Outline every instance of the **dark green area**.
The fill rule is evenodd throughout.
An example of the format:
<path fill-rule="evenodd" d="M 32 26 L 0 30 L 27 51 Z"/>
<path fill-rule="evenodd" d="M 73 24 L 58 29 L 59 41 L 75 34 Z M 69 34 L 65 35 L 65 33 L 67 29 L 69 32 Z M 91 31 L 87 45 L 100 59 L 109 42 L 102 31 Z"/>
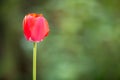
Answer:
<path fill-rule="evenodd" d="M 26 41 L 23 34 L 22 21 L 25 15 L 32 12 L 38 13 L 42 13 L 48 20 L 50 27 L 50 32 L 48 37 L 42 42 L 38 44 L 37 65 L 37 80 L 120 80 L 120 0 L 0 0 L 0 57 L 0 80 L 32 80 L 32 51 L 33 43 Z"/>

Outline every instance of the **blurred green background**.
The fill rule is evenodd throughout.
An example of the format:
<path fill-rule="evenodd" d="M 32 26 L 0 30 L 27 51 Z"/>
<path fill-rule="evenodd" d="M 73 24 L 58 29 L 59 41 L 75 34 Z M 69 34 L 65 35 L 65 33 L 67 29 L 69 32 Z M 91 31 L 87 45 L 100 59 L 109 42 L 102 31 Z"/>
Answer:
<path fill-rule="evenodd" d="M 0 80 L 32 80 L 32 50 L 33 44 L 25 39 L 23 34 L 22 21 L 25 15 L 32 12 L 44 14 L 48 21 L 50 26 L 50 32 L 48 37 L 42 42 L 38 44 L 37 67 L 37 80 L 120 80 L 120 0 L 0 0 L 0 57 Z"/>

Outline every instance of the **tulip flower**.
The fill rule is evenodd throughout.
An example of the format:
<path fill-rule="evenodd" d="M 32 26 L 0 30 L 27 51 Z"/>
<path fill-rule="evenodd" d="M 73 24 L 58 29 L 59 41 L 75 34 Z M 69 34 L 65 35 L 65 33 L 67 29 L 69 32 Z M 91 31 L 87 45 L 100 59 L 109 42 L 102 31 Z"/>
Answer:
<path fill-rule="evenodd" d="M 36 80 L 36 60 L 37 56 L 36 58 L 37 54 L 37 42 L 40 42 L 48 35 L 49 31 L 49 26 L 47 21 L 43 15 L 41 14 L 32 13 L 27 15 L 26 15 L 23 20 L 23 26 L 25 38 L 29 41 L 30 41 L 34 42 L 33 49 L 33 80 Z"/>
<path fill-rule="evenodd" d="M 42 14 L 38 14 L 33 13 L 26 15 L 23 21 L 23 26 L 25 38 L 29 41 L 38 42 L 40 42 L 48 35 L 49 31 L 49 26 L 47 21 Z"/>

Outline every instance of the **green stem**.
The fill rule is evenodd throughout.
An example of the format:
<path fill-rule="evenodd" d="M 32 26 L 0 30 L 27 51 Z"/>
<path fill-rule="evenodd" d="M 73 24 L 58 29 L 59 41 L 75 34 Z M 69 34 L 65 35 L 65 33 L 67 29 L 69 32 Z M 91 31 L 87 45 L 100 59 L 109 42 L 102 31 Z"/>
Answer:
<path fill-rule="evenodd" d="M 37 43 L 35 41 L 33 44 L 33 80 L 36 80 L 36 64 L 37 52 Z"/>

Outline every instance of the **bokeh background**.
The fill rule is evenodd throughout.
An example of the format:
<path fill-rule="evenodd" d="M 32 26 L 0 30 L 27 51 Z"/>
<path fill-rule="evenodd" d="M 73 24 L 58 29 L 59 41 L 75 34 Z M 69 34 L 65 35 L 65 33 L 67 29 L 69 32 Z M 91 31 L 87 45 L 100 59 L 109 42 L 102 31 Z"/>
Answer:
<path fill-rule="evenodd" d="M 0 57 L 0 80 L 32 80 L 32 51 L 33 43 L 26 41 L 23 34 L 22 21 L 25 15 L 29 13 L 42 13 L 47 19 L 49 23 L 50 27 L 50 32 L 48 37 L 42 42 L 38 44 L 37 67 L 37 80 L 120 80 L 120 0 L 0 0 Z"/>

